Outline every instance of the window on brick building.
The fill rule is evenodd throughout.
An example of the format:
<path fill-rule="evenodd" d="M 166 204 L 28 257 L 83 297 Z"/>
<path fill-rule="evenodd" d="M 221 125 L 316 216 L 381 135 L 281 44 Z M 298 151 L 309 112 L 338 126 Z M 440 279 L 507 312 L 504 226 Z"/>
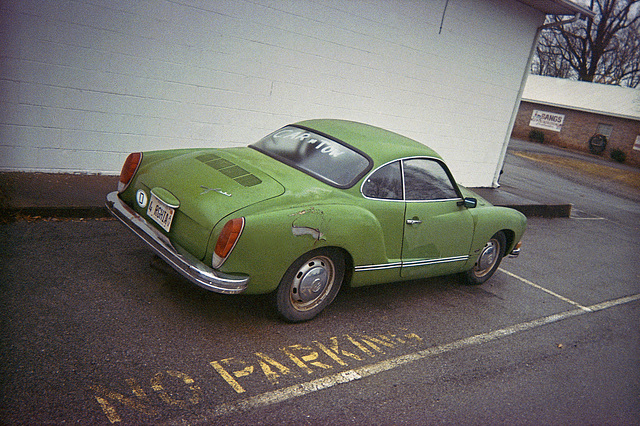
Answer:
<path fill-rule="evenodd" d="M 611 135 L 613 130 L 613 125 L 599 123 L 597 128 L 597 132 L 595 133 L 600 134 L 605 136 L 609 139 Z"/>

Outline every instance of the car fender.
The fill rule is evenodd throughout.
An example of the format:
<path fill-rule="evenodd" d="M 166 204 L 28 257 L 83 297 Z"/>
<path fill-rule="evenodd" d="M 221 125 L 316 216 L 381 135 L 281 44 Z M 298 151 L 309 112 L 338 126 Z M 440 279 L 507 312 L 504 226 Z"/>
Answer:
<path fill-rule="evenodd" d="M 219 270 L 230 273 L 244 273 L 252 276 L 246 294 L 259 294 L 271 292 L 277 288 L 282 277 L 291 264 L 300 256 L 318 247 L 336 247 L 342 249 L 347 257 L 347 265 L 361 264 L 384 263 L 388 261 L 382 229 L 378 220 L 369 210 L 351 205 L 327 204 L 290 208 L 245 216 L 245 227 L 233 251 Z"/>
<path fill-rule="evenodd" d="M 467 266 L 470 268 L 476 263 L 477 257 L 488 240 L 495 234 L 500 231 L 505 231 L 507 239 L 507 246 L 505 251 L 505 255 L 511 252 L 516 244 L 520 241 L 526 227 L 526 217 L 519 211 L 505 207 L 487 206 L 474 209 L 469 209 L 472 215 L 475 223 L 475 230 L 470 251 L 470 257 Z"/>

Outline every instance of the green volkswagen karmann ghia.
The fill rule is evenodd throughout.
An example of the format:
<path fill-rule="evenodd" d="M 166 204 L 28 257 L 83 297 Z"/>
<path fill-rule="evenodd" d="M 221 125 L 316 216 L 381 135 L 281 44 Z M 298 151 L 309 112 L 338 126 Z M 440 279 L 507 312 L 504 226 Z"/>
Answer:
<path fill-rule="evenodd" d="M 247 147 L 216 149 L 181 149 L 130 154 L 123 167 L 117 191 L 108 194 L 106 207 L 172 267 L 193 283 L 217 293 L 274 294 L 276 308 L 283 319 L 296 323 L 314 318 L 331 303 L 342 285 L 360 286 L 460 273 L 468 284 L 481 284 L 493 275 L 504 256 L 518 254 L 527 219 L 518 211 L 493 205 L 456 183 L 440 156 L 428 147 L 392 132 L 356 122 L 329 119 L 304 121 L 284 127 Z"/>

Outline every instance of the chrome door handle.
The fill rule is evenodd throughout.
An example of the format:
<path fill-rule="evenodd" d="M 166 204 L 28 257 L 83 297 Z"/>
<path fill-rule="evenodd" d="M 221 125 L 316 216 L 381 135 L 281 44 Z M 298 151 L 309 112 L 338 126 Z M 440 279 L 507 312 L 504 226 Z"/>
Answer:
<path fill-rule="evenodd" d="M 409 219 L 405 222 L 409 225 L 414 225 L 421 224 L 422 222 L 421 220 L 415 219 Z"/>

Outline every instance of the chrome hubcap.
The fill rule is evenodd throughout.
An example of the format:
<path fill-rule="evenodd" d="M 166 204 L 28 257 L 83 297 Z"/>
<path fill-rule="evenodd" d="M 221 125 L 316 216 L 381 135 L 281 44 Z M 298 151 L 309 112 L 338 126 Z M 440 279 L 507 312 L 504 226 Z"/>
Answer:
<path fill-rule="evenodd" d="M 301 266 L 296 275 L 291 290 L 291 300 L 296 309 L 303 310 L 311 309 L 323 300 L 330 291 L 333 286 L 335 277 L 335 268 L 332 261 L 328 258 L 324 256 L 319 256 L 311 259 Z"/>
<path fill-rule="evenodd" d="M 482 251 L 479 257 L 474 269 L 477 276 L 481 277 L 485 275 L 490 272 L 493 267 L 498 259 L 499 253 L 499 243 L 496 239 L 491 239 L 485 246 Z"/>

